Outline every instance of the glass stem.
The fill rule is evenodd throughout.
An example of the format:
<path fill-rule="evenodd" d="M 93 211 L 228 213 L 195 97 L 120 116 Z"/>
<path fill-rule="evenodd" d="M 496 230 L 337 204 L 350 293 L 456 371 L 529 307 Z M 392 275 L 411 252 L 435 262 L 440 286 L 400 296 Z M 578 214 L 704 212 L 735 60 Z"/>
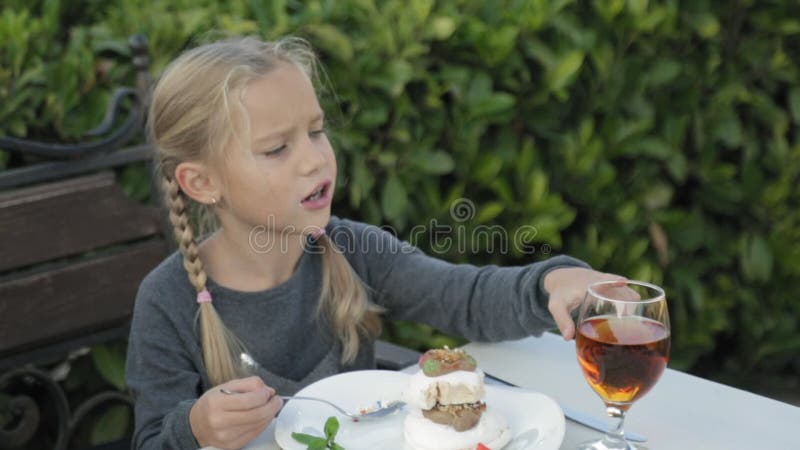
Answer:
<path fill-rule="evenodd" d="M 624 432 L 623 429 L 625 417 L 625 411 L 620 408 L 613 406 L 607 406 L 606 409 L 609 416 L 613 418 L 619 419 L 617 424 L 615 428 L 608 431 L 606 435 L 606 440 L 613 442 L 625 442 Z"/>

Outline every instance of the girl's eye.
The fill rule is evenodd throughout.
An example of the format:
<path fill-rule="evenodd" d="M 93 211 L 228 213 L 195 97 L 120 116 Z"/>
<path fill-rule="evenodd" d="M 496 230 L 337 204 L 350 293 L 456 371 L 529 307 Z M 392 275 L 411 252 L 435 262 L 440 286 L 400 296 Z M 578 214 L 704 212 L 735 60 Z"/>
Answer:
<path fill-rule="evenodd" d="M 325 130 L 324 128 L 322 129 L 310 131 L 309 135 L 313 138 L 316 138 L 321 136 L 325 134 Z"/>
<path fill-rule="evenodd" d="M 274 156 L 279 154 L 284 151 L 287 147 L 286 145 L 282 145 L 282 146 L 266 152 L 261 153 L 267 156 Z"/>

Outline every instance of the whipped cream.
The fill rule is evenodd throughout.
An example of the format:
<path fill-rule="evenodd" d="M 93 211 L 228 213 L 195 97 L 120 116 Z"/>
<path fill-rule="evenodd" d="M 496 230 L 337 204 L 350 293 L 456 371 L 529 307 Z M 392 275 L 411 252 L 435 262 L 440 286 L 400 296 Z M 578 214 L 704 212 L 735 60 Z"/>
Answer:
<path fill-rule="evenodd" d="M 443 405 L 454 404 L 473 403 L 479 401 L 485 396 L 484 383 L 484 373 L 479 368 L 474 371 L 456 371 L 436 377 L 429 377 L 420 370 L 411 376 L 409 383 L 404 393 L 405 400 L 408 404 L 421 409 L 430 409 L 438 402 Z"/>
<path fill-rule="evenodd" d="M 499 449 L 505 446 L 511 439 L 511 431 L 504 418 L 488 410 L 484 413 L 476 426 L 460 433 L 451 427 L 435 423 L 424 417 L 419 410 L 411 410 L 404 421 L 404 438 L 408 448 L 412 450 L 474 450 L 478 442 L 482 443 L 492 449 Z"/>

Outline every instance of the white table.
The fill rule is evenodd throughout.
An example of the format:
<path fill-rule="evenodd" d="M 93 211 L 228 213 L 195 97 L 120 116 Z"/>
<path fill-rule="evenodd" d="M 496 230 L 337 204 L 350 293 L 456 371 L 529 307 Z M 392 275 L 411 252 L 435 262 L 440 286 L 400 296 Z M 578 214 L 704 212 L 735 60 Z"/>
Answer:
<path fill-rule="evenodd" d="M 648 436 L 646 446 L 654 450 L 739 450 L 800 450 L 800 408 L 673 370 L 667 369 L 655 387 L 632 407 L 627 419 L 625 428 Z M 582 375 L 576 358 L 574 341 L 566 342 L 556 335 L 547 333 L 541 337 L 490 344 L 470 343 L 464 348 L 477 359 L 480 367 L 486 372 L 516 385 L 548 395 L 558 402 L 599 418 L 604 418 L 604 408 L 600 399 L 589 387 Z M 579 443 L 601 437 L 600 433 L 567 420 L 566 433 L 561 449 L 575 449 Z M 265 432 L 247 448 L 257 450 L 277 450 L 272 425 Z"/>
<path fill-rule="evenodd" d="M 662 450 L 723 450 L 746 449 L 750 450 L 773 449 L 787 450 L 800 449 L 800 408 L 673 370 L 667 369 L 655 387 L 632 407 L 625 422 L 625 428 L 648 436 L 648 448 Z M 477 359 L 480 367 L 486 372 L 509 382 L 550 396 L 560 403 L 599 417 L 604 416 L 604 407 L 600 399 L 584 380 L 576 358 L 574 341 L 566 342 L 557 335 L 547 333 L 541 337 L 490 344 L 470 343 L 464 348 Z M 579 443 L 599 437 L 601 433 L 568 421 L 562 449 L 574 449 Z"/>

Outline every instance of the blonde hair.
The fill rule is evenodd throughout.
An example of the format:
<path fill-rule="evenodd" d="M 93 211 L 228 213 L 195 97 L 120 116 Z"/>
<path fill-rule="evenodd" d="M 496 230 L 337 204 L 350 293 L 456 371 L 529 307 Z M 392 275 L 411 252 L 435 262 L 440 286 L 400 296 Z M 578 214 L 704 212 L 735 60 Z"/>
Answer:
<path fill-rule="evenodd" d="M 214 216 L 207 206 L 194 201 L 184 194 L 174 177 L 174 170 L 180 162 L 222 160 L 222 151 L 238 131 L 235 126 L 247 122 L 241 94 L 250 82 L 275 68 L 280 61 L 292 63 L 299 68 L 314 82 L 316 78 L 316 57 L 308 44 L 301 39 L 287 38 L 274 42 L 265 42 L 252 38 L 241 38 L 221 41 L 197 47 L 184 53 L 168 66 L 154 89 L 148 117 L 149 139 L 156 149 L 157 166 L 161 174 L 165 202 L 189 280 L 199 294 L 205 289 L 207 279 L 199 253 L 191 218 Z M 328 236 L 323 235 L 317 241 L 322 247 L 322 289 L 317 309 L 319 314 L 326 314 L 341 345 L 343 364 L 355 361 L 362 337 L 375 338 L 380 332 L 379 308 L 369 301 L 366 288 L 348 262 Z M 204 363 L 211 383 L 216 385 L 243 375 L 239 358 L 245 347 L 222 322 L 211 302 L 201 304 L 198 312 Z"/>

